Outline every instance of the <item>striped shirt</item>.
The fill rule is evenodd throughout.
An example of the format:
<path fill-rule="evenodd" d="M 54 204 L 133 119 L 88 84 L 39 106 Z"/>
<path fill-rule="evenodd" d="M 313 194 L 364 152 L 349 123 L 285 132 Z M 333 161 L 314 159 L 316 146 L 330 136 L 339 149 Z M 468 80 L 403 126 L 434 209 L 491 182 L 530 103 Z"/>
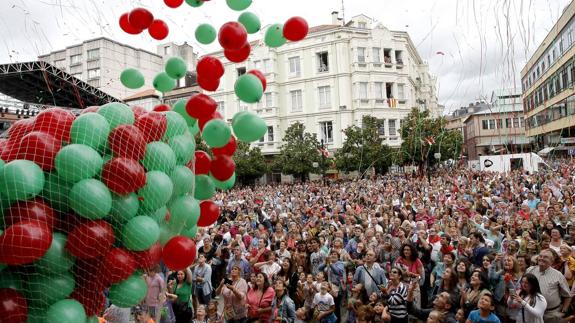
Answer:
<path fill-rule="evenodd" d="M 394 289 L 389 293 L 387 302 L 388 304 L 388 308 L 390 315 L 394 318 L 404 318 L 408 316 L 407 308 L 407 304 L 406 300 L 408 292 L 406 285 L 401 282 L 400 283 L 397 288 Z"/>
<path fill-rule="evenodd" d="M 562 298 L 571 297 L 569 288 L 565 276 L 557 270 L 551 267 L 547 268 L 545 271 L 541 272 L 539 266 L 532 266 L 527 269 L 525 273 L 531 273 L 537 278 L 540 286 L 541 292 L 547 301 L 547 310 L 557 309 L 562 303 Z"/>

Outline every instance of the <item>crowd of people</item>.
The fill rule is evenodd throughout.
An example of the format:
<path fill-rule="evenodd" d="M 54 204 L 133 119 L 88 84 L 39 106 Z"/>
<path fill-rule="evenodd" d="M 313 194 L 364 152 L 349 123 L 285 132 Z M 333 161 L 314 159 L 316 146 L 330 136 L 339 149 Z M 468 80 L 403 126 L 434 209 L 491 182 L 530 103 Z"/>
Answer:
<path fill-rule="evenodd" d="M 570 321 L 573 311 L 571 298 L 575 290 L 575 207 L 572 202 L 575 191 L 575 161 L 563 160 L 533 175 L 519 170 L 506 173 L 475 172 L 465 168 L 442 168 L 425 177 L 414 174 L 391 174 L 363 179 L 244 187 L 217 193 L 215 199 L 223 211 L 216 226 L 198 229 L 196 238 L 198 250 L 196 263 L 185 271 L 169 272 L 159 267 L 144 274 L 149 286 L 148 295 L 136 312 L 146 322 L 319 322 L 408 322 L 417 321 L 458 323 L 514 322 L 521 323 Z M 108 310 L 109 317 L 113 317 L 113 307 Z"/>

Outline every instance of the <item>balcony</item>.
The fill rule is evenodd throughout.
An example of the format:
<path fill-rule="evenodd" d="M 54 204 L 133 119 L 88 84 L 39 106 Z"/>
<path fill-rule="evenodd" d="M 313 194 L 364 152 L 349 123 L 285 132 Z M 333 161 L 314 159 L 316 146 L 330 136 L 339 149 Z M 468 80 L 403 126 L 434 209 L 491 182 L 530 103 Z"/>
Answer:
<path fill-rule="evenodd" d="M 396 62 L 396 68 L 398 69 L 402 69 L 404 66 L 403 60 L 401 59 L 397 59 Z"/>
<path fill-rule="evenodd" d="M 386 56 L 384 56 L 384 62 L 386 67 L 392 67 L 393 65 L 391 58 L 392 57 Z"/>

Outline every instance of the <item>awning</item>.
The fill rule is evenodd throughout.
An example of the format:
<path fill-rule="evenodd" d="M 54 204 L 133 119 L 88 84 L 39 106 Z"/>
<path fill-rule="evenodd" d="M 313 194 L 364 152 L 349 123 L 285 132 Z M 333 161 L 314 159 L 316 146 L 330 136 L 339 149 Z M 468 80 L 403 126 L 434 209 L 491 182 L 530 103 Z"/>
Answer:
<path fill-rule="evenodd" d="M 480 139 L 476 146 L 501 146 L 510 144 L 517 145 L 526 145 L 531 143 L 530 139 L 524 136 L 499 136 L 497 137 L 485 137 Z"/>
<path fill-rule="evenodd" d="M 543 157 L 549 155 L 549 153 L 555 149 L 555 147 L 547 147 L 541 150 L 537 153 L 538 155 Z"/>

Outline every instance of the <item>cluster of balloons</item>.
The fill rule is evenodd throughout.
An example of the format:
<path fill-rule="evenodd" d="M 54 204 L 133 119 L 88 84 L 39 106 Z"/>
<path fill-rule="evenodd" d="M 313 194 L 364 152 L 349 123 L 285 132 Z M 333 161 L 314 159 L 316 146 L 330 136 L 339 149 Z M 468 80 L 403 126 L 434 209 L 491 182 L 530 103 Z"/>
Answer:
<path fill-rule="evenodd" d="M 136 8 L 131 11 L 120 16 L 119 23 L 120 26 L 123 31 L 129 34 L 135 35 L 140 34 L 143 30 L 147 29 L 151 37 L 157 40 L 163 40 L 168 36 L 169 32 L 168 26 L 162 19 L 155 19 L 152 13 L 148 10 L 144 8 Z"/>
<path fill-rule="evenodd" d="M 264 40 L 265 43 L 268 47 L 275 48 L 279 47 L 285 44 L 287 40 L 294 41 L 299 41 L 303 39 L 307 36 L 309 29 L 307 22 L 304 18 L 295 16 L 287 20 L 285 24 L 273 24 L 269 26 L 265 33 Z"/>
<path fill-rule="evenodd" d="M 153 81 L 153 85 L 156 90 L 164 93 L 170 91 L 177 86 L 177 80 L 183 78 L 186 74 L 188 69 L 187 64 L 181 57 L 170 57 L 165 64 L 164 71 L 157 74 Z M 120 79 L 121 83 L 126 87 L 130 89 L 137 89 L 143 86 L 145 82 L 143 74 L 138 70 L 134 68 L 127 68 L 121 72 Z M 168 111 L 169 107 L 161 110 L 159 111 Z"/>

